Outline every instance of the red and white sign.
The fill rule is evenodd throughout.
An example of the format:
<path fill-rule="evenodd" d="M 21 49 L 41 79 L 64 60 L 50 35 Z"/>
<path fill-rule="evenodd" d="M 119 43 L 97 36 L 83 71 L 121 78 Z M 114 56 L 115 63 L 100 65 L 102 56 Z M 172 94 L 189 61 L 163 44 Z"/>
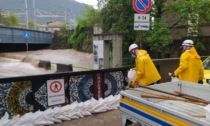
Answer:
<path fill-rule="evenodd" d="M 133 4 L 132 2 L 134 10 L 138 13 L 143 14 L 147 13 L 149 10 L 150 12 L 150 10 L 152 6 L 152 0 L 133 0 Z"/>
<path fill-rule="evenodd" d="M 56 80 L 48 80 L 47 83 L 48 101 L 48 104 L 49 106 L 54 105 L 65 103 L 65 96 L 64 83 L 64 79 L 58 79 Z"/>

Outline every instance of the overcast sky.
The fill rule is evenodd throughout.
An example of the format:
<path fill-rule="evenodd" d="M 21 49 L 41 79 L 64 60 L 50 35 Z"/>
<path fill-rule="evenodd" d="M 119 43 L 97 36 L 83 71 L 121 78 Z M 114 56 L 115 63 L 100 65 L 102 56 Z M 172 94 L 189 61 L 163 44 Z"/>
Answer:
<path fill-rule="evenodd" d="M 92 5 L 95 9 L 97 5 L 97 0 L 76 0 L 76 1 L 87 4 Z"/>

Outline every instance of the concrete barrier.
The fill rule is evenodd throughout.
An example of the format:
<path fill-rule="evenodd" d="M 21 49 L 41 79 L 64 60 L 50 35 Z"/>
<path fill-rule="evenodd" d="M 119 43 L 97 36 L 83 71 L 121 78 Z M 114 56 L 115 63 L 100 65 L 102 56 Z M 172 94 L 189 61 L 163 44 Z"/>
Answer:
<path fill-rule="evenodd" d="M 67 65 L 65 64 L 57 64 L 57 68 L 56 72 L 62 72 L 73 71 L 72 64 Z"/>
<path fill-rule="evenodd" d="M 39 63 L 38 67 L 45 68 L 43 69 L 50 70 L 51 68 L 51 62 L 50 61 L 46 61 L 40 60 Z"/>
<path fill-rule="evenodd" d="M 38 66 L 47 70 L 51 70 L 57 72 L 62 72 L 73 71 L 73 69 L 72 64 L 67 64 L 69 65 L 65 64 L 55 63 L 51 63 L 50 61 L 46 61 L 40 60 L 39 65 Z"/>

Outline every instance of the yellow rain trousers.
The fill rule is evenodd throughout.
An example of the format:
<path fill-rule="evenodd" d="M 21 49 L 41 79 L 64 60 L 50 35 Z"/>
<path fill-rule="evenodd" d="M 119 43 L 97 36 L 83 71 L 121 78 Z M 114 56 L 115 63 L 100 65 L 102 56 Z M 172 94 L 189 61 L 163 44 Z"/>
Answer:
<path fill-rule="evenodd" d="M 138 55 L 135 60 L 136 67 L 134 69 L 136 70 L 136 74 L 135 78 L 131 81 L 131 86 L 135 86 L 136 82 L 137 83 L 142 86 L 146 86 L 155 82 L 156 82 L 161 79 L 161 77 L 155 66 L 148 53 L 146 52 L 148 51 L 142 50 L 138 50 Z"/>
<path fill-rule="evenodd" d="M 199 55 L 198 55 L 196 50 L 193 46 L 191 49 L 186 51 L 182 54 L 180 58 L 179 67 L 175 70 L 174 74 L 176 77 L 177 75 L 179 79 L 185 81 L 191 82 L 198 83 L 198 80 L 203 80 L 204 74 L 204 69 L 202 63 L 202 62 Z"/>

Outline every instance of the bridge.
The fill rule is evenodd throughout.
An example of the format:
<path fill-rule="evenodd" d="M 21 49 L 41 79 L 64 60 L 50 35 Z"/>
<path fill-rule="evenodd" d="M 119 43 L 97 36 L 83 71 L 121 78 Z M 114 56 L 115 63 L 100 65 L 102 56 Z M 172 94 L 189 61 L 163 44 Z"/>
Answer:
<path fill-rule="evenodd" d="M 12 51 L 13 49 L 16 51 L 18 50 L 16 49 L 23 50 L 25 47 L 26 43 L 29 45 L 29 49 L 39 48 L 43 48 L 51 44 L 52 44 L 52 34 L 49 32 L 35 30 L 19 28 L 15 27 L 12 27 L 0 26 L 0 51 Z M 33 46 L 30 47 L 30 45 L 31 45 Z"/>

